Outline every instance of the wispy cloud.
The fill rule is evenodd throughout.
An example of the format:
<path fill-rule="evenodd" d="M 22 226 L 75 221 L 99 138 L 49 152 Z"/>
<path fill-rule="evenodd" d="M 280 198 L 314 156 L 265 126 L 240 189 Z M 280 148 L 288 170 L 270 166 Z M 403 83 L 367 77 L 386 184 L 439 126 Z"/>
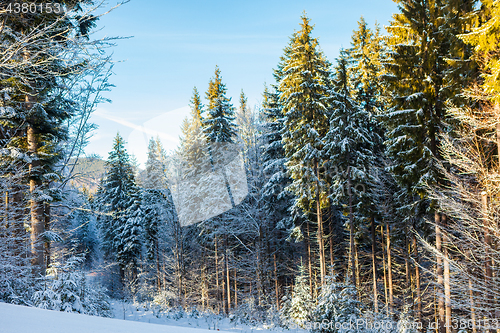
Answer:
<path fill-rule="evenodd" d="M 175 143 L 178 143 L 178 139 L 166 133 L 146 127 L 143 125 L 138 125 L 131 122 L 122 118 L 110 115 L 103 111 L 98 109 L 94 114 L 100 117 L 117 123 L 135 130 L 139 131 L 152 137 L 158 136 L 162 139 Z"/>

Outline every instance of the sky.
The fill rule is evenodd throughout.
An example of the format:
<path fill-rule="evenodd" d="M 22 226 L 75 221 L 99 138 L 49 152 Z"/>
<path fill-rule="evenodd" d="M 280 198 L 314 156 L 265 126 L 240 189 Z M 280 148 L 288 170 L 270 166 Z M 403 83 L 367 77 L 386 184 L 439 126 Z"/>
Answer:
<path fill-rule="evenodd" d="M 327 58 L 334 63 L 340 49 L 349 47 L 352 33 L 362 15 L 371 27 L 377 22 L 383 27 L 387 25 L 393 13 L 397 13 L 397 6 L 392 0 L 344 0 L 314 1 L 278 0 L 226 1 L 132 0 L 100 18 L 96 37 L 131 37 L 115 41 L 116 45 L 111 49 L 115 63 L 110 81 L 115 87 L 104 95 L 113 102 L 99 105 L 90 120 L 99 126 L 86 149 L 86 154 L 97 154 L 106 159 L 117 132 L 128 142 L 127 148 L 143 167 L 147 157 L 147 143 L 151 137 L 159 136 L 166 150 L 171 151 L 178 145 L 182 120 L 189 115 L 189 102 L 195 85 L 204 99 L 210 78 L 214 75 L 214 68 L 218 65 L 234 106 L 238 106 L 242 88 L 248 98 L 250 107 L 259 108 L 265 84 L 273 83 L 272 71 L 276 66 L 293 32 L 300 29 L 301 14 L 305 11 L 315 26 L 312 34 L 319 39 L 320 46 Z M 116 0 L 108 2 L 108 7 L 114 6 Z"/>

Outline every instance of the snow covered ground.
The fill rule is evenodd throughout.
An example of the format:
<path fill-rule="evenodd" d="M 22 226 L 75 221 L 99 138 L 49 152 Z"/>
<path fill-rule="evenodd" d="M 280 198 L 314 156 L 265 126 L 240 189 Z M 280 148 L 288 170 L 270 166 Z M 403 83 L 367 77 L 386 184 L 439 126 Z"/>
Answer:
<path fill-rule="evenodd" d="M 120 302 L 114 302 L 113 307 L 115 319 L 83 315 L 79 314 L 45 310 L 37 308 L 0 303 L 0 333 L 27 333 L 31 332 L 44 333 L 141 333 L 203 333 L 216 331 L 227 332 L 238 332 L 245 333 L 284 332 L 282 328 L 269 328 L 261 326 L 255 327 L 235 323 L 226 318 L 222 318 L 215 316 L 187 316 L 175 318 L 169 315 L 155 313 L 153 311 L 129 304 Z M 305 330 L 285 330 L 290 333 L 306 332 Z"/>
<path fill-rule="evenodd" d="M 42 333 L 147 333 L 205 333 L 210 330 L 185 327 L 153 324 L 116 319 L 106 318 L 54 311 L 40 309 L 36 308 L 0 303 L 0 333 L 29 333 L 33 332 Z"/>
<path fill-rule="evenodd" d="M 195 332 L 205 332 L 205 330 L 218 330 L 226 332 L 253 333 L 263 333 L 268 332 L 277 333 L 281 332 L 296 333 L 304 333 L 308 331 L 300 329 L 286 329 L 274 326 L 262 324 L 255 325 L 243 324 L 234 318 L 231 321 L 229 318 L 215 315 L 209 315 L 202 313 L 197 315 L 192 313 L 187 313 L 183 311 L 178 312 L 174 311 L 166 312 L 158 311 L 153 308 L 147 308 L 147 303 L 137 304 L 126 303 L 119 301 L 112 301 L 112 307 L 115 318 L 136 321 L 166 325 L 173 327 L 189 327 L 203 330 Z"/>

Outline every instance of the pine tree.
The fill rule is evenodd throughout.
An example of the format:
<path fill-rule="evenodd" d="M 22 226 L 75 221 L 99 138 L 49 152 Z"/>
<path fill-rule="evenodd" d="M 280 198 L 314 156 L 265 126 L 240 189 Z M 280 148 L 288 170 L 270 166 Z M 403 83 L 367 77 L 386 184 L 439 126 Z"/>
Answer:
<path fill-rule="evenodd" d="M 282 71 L 283 77 L 279 84 L 280 102 L 283 106 L 284 124 L 282 135 L 287 163 L 287 168 L 293 181 L 289 188 L 294 192 L 297 198 L 297 208 L 301 209 L 306 213 L 314 211 L 317 219 L 317 240 L 319 248 L 320 262 L 320 274 L 322 284 L 326 273 L 323 239 L 323 217 L 322 209 L 325 205 L 326 191 L 320 171 L 325 159 L 323 138 L 328 130 L 328 109 L 324 99 L 328 94 L 329 63 L 319 49 L 317 39 L 311 37 L 312 28 L 306 15 L 302 16 L 301 30 L 292 37 L 289 54 L 285 49 L 285 57 Z"/>

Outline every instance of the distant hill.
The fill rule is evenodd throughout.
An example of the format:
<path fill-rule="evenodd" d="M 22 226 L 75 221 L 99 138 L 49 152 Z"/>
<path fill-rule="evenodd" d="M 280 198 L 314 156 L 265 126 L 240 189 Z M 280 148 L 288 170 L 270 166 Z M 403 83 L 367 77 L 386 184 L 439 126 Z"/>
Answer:
<path fill-rule="evenodd" d="M 92 192 L 94 192 L 97 190 L 99 182 L 105 172 L 105 161 L 99 158 L 91 157 L 84 157 L 79 159 L 74 167 L 72 180 L 70 182 L 71 185 L 77 188 L 85 187 Z"/>

